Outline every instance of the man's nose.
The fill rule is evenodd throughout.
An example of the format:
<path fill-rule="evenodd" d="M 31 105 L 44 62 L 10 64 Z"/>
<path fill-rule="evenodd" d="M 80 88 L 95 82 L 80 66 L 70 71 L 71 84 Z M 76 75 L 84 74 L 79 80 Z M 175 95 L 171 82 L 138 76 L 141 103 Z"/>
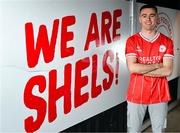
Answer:
<path fill-rule="evenodd" d="M 150 16 L 147 16 L 147 20 L 150 20 Z"/>

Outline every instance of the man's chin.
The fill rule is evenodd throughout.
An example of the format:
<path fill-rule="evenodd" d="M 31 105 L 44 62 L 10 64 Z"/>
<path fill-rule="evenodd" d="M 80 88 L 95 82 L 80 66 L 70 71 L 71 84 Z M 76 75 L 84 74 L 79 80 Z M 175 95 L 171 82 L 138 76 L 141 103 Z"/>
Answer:
<path fill-rule="evenodd" d="M 146 26 L 145 29 L 148 30 L 154 30 L 156 28 L 152 26 Z"/>

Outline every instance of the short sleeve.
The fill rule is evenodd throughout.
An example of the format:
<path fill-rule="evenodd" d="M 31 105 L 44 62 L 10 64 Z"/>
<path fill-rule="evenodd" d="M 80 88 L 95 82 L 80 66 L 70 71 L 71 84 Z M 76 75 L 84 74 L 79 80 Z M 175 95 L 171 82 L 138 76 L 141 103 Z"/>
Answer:
<path fill-rule="evenodd" d="M 173 42 L 170 38 L 168 41 L 168 45 L 165 55 L 164 53 L 164 57 L 167 57 L 174 58 L 174 47 Z"/>
<path fill-rule="evenodd" d="M 132 39 L 132 37 L 131 37 L 129 38 L 128 38 L 126 42 L 125 55 L 129 57 L 130 56 L 135 56 L 136 58 L 137 54 L 134 43 Z"/>

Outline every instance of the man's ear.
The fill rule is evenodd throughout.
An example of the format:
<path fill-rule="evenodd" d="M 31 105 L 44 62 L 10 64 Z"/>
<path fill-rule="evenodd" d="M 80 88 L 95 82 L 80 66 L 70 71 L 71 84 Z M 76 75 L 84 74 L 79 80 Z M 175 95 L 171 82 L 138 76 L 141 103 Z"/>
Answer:
<path fill-rule="evenodd" d="M 157 25 L 160 24 L 160 19 L 158 13 L 157 16 Z"/>
<path fill-rule="evenodd" d="M 139 22 L 141 25 L 141 19 L 139 14 Z"/>

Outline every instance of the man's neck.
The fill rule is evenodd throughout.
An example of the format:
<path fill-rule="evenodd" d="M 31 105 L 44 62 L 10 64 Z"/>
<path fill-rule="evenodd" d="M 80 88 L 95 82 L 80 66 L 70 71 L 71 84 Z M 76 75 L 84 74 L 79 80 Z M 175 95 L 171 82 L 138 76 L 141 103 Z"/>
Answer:
<path fill-rule="evenodd" d="M 155 37 L 155 36 L 157 32 L 156 30 L 143 30 L 142 28 L 141 32 L 143 35 L 144 36 L 148 39 L 150 40 Z"/>

